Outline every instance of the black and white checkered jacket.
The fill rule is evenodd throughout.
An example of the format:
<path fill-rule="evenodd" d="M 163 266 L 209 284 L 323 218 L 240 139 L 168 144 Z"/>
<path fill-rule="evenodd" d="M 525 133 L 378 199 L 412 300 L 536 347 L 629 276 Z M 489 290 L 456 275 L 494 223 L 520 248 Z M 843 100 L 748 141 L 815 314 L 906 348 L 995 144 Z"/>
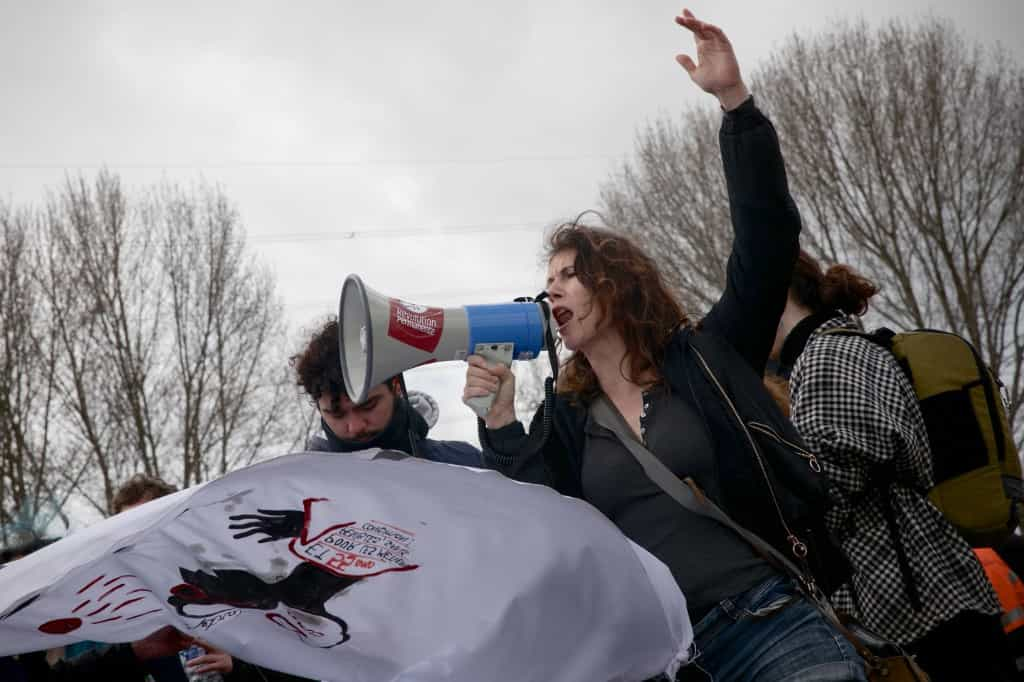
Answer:
<path fill-rule="evenodd" d="M 939 624 L 964 611 L 997 614 L 1000 610 L 995 594 L 971 548 L 920 491 L 934 486 L 931 455 L 924 421 L 912 387 L 889 351 L 865 338 L 821 332 L 838 327 L 861 329 L 856 319 L 838 315 L 816 328 L 794 365 L 790 380 L 792 420 L 809 447 L 819 455 L 837 501 L 826 518 L 852 565 L 853 577 L 832 596 L 836 609 L 853 616 L 886 638 L 905 645 L 922 637 Z M 883 512 L 882 498 L 885 487 L 876 484 L 880 469 L 894 467 L 897 482 L 888 489 L 898 534 L 922 609 L 916 612 L 900 569 L 899 558 Z"/>

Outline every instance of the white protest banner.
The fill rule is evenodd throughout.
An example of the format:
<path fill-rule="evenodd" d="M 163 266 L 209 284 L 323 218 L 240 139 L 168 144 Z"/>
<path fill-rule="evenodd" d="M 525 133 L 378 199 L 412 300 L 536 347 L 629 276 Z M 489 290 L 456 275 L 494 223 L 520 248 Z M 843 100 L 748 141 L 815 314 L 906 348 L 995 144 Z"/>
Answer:
<path fill-rule="evenodd" d="M 624 536 L 594 508 L 543 487 L 517 483 L 492 472 L 427 462 L 386 452 L 367 451 L 350 455 L 302 453 L 268 461 L 123 513 L 0 568 L 0 655 L 39 650 L 83 640 L 129 642 L 167 624 L 202 638 L 246 661 L 310 678 L 351 682 L 399 680 L 591 682 L 644 679 L 677 668 L 693 639 L 684 600 L 667 568 Z"/>

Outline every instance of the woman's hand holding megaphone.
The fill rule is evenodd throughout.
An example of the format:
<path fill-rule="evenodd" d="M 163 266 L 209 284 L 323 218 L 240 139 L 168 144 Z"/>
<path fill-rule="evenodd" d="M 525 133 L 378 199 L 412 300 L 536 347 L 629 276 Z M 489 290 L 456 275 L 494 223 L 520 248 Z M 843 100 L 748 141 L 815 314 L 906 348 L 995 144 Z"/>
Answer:
<path fill-rule="evenodd" d="M 470 399 L 494 395 L 494 400 L 484 419 L 487 429 L 496 429 L 507 425 L 516 420 L 514 405 L 515 393 L 515 376 L 507 365 L 497 362 L 490 362 L 478 355 L 471 355 L 466 358 L 468 364 L 463 396 L 463 403 Z"/>

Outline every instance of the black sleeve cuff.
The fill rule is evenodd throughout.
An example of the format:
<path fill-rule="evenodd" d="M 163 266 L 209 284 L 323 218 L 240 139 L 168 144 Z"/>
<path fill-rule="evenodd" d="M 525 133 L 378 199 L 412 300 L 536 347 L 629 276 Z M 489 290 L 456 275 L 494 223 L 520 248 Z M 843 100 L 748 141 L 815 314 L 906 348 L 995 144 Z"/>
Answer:
<path fill-rule="evenodd" d="M 482 464 L 488 468 L 496 468 L 500 469 L 513 466 L 528 439 L 526 431 L 518 420 L 499 428 L 493 430 L 487 428 L 482 419 L 476 419 L 477 433 L 480 440 L 480 448 L 482 452 Z"/>
<path fill-rule="evenodd" d="M 744 102 L 734 109 L 724 112 L 721 130 L 723 134 L 736 134 L 751 129 L 765 122 L 766 118 L 756 105 L 752 94 Z"/>
<path fill-rule="evenodd" d="M 487 443 L 491 449 L 500 455 L 515 455 L 519 447 L 522 443 L 522 439 L 526 436 L 526 431 L 522 426 L 522 422 L 517 420 L 498 429 L 487 429 Z"/>

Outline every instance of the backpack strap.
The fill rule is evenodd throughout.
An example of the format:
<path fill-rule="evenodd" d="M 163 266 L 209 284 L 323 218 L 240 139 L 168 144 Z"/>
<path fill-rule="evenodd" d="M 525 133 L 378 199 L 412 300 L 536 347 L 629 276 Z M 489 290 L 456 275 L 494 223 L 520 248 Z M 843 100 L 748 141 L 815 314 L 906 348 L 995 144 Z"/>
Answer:
<path fill-rule="evenodd" d="M 842 327 L 835 327 L 821 332 L 820 335 L 838 335 L 855 336 L 863 338 L 876 344 L 891 352 L 893 348 L 893 340 L 896 334 L 893 330 L 885 327 L 881 327 L 872 332 Z"/>
<path fill-rule="evenodd" d="M 897 480 L 894 465 L 890 464 L 882 466 L 882 474 L 877 480 L 881 486 L 879 491 L 882 513 L 892 540 L 903 582 L 911 605 L 915 612 L 920 613 L 923 608 L 917 584 L 910 569 L 910 565 L 905 548 L 901 540 L 892 499 L 893 491 L 893 483 Z"/>

